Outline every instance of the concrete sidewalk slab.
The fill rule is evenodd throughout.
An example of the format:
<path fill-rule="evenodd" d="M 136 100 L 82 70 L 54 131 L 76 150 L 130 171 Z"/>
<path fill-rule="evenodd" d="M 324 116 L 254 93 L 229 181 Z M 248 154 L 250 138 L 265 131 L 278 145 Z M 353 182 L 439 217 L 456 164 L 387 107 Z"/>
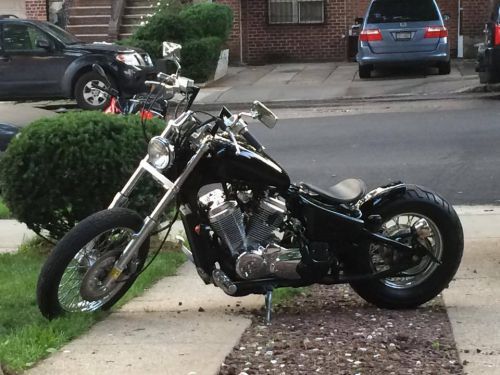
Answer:
<path fill-rule="evenodd" d="M 0 220 L 0 253 L 15 252 L 22 243 L 23 243 L 37 235 L 27 228 L 26 225 L 15 220 Z"/>
<path fill-rule="evenodd" d="M 235 311 L 248 310 L 262 307 L 263 296 L 254 296 L 233 298 L 226 295 L 218 288 L 204 285 L 191 264 L 186 263 L 179 271 L 179 275 L 162 280 L 142 296 L 131 301 L 104 321 L 96 325 L 86 334 L 67 345 L 61 350 L 25 373 L 31 375 L 45 374 L 62 375 L 112 374 L 205 375 L 216 374 L 226 356 L 238 342 L 243 332 L 251 323 L 250 318 L 240 315 L 232 315 L 231 310 Z"/>
<path fill-rule="evenodd" d="M 464 227 L 466 245 L 462 264 L 455 279 L 443 293 L 458 349 L 460 358 L 466 364 L 464 368 L 466 373 L 472 375 L 496 375 L 500 373 L 500 322 L 499 318 L 500 304 L 500 211 L 499 207 L 457 207 Z"/>

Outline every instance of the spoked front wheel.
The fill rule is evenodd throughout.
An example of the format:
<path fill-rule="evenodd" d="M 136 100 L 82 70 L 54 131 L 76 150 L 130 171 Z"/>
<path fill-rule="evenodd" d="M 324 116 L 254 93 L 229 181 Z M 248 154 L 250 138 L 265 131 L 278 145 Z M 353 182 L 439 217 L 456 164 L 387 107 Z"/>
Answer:
<path fill-rule="evenodd" d="M 411 255 L 414 266 L 401 272 L 397 277 L 386 278 L 374 281 L 355 282 L 350 285 L 362 298 L 382 308 L 414 308 L 436 297 L 450 282 L 458 269 L 463 253 L 463 232 L 459 218 L 451 205 L 438 195 L 417 186 L 408 186 L 407 191 L 399 197 L 377 208 L 376 212 L 365 213 L 369 215 L 381 215 L 382 221 L 379 232 L 384 236 L 412 247 L 421 246 L 420 255 Z M 392 267 L 397 267 L 398 259 L 405 256 L 386 245 L 373 243 L 367 244 L 365 254 L 359 258 L 355 268 L 363 273 L 376 273 L 388 270 Z M 426 234 L 419 238 L 416 233 L 419 228 Z"/>
<path fill-rule="evenodd" d="M 116 208 L 99 212 L 85 219 L 67 233 L 54 249 L 48 258 L 41 271 L 37 287 L 37 302 L 40 310 L 45 317 L 52 319 L 66 312 L 88 312 L 110 308 L 121 298 L 134 282 L 145 263 L 149 248 L 149 239 L 144 242 L 140 249 L 136 258 L 131 261 L 116 283 L 111 287 L 107 288 L 104 282 L 116 261 L 132 238 L 133 234 L 141 229 L 143 222 L 139 215 L 133 211 L 121 208 Z"/>

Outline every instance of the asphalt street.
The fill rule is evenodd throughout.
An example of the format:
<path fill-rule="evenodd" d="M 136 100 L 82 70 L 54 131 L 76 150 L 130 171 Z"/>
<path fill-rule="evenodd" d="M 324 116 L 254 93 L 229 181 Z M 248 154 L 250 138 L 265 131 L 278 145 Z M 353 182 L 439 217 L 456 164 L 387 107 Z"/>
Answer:
<path fill-rule="evenodd" d="M 295 110 L 291 112 L 278 113 L 283 118 L 273 130 L 252 124 L 251 128 L 254 133 L 267 148 L 267 152 L 287 169 L 293 181 L 304 181 L 325 187 L 330 186 L 344 178 L 359 177 L 366 181 L 369 187 L 373 187 L 399 180 L 428 187 L 444 195 L 451 203 L 461 205 L 500 204 L 500 100 L 495 98 L 472 101 L 457 101 L 401 103 L 371 105 L 365 109 L 359 108 L 330 111 Z"/>

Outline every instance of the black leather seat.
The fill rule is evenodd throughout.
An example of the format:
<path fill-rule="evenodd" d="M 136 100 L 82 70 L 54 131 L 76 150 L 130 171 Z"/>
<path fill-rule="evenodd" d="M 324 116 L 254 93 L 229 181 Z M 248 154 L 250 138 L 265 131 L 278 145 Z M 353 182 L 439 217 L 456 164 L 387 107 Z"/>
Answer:
<path fill-rule="evenodd" d="M 301 187 L 306 190 L 311 194 L 316 196 L 315 198 L 324 202 L 327 203 L 347 204 L 356 202 L 365 195 L 367 191 L 366 185 L 363 180 L 355 179 L 347 179 L 331 187 L 327 190 L 308 184 L 301 183 Z"/>

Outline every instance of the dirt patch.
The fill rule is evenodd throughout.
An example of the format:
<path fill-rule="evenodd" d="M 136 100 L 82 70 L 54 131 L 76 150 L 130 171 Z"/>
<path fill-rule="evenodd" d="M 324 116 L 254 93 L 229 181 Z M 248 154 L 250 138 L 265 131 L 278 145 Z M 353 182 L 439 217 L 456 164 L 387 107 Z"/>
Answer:
<path fill-rule="evenodd" d="M 263 312 L 256 312 L 252 326 L 244 333 L 240 343 L 226 359 L 220 370 L 220 375 L 269 374 L 398 374 L 463 374 L 446 311 L 440 298 L 416 310 L 395 311 L 379 309 L 363 301 L 347 286 L 330 287 L 314 286 L 304 294 L 276 308 L 271 327 L 264 325 Z"/>

